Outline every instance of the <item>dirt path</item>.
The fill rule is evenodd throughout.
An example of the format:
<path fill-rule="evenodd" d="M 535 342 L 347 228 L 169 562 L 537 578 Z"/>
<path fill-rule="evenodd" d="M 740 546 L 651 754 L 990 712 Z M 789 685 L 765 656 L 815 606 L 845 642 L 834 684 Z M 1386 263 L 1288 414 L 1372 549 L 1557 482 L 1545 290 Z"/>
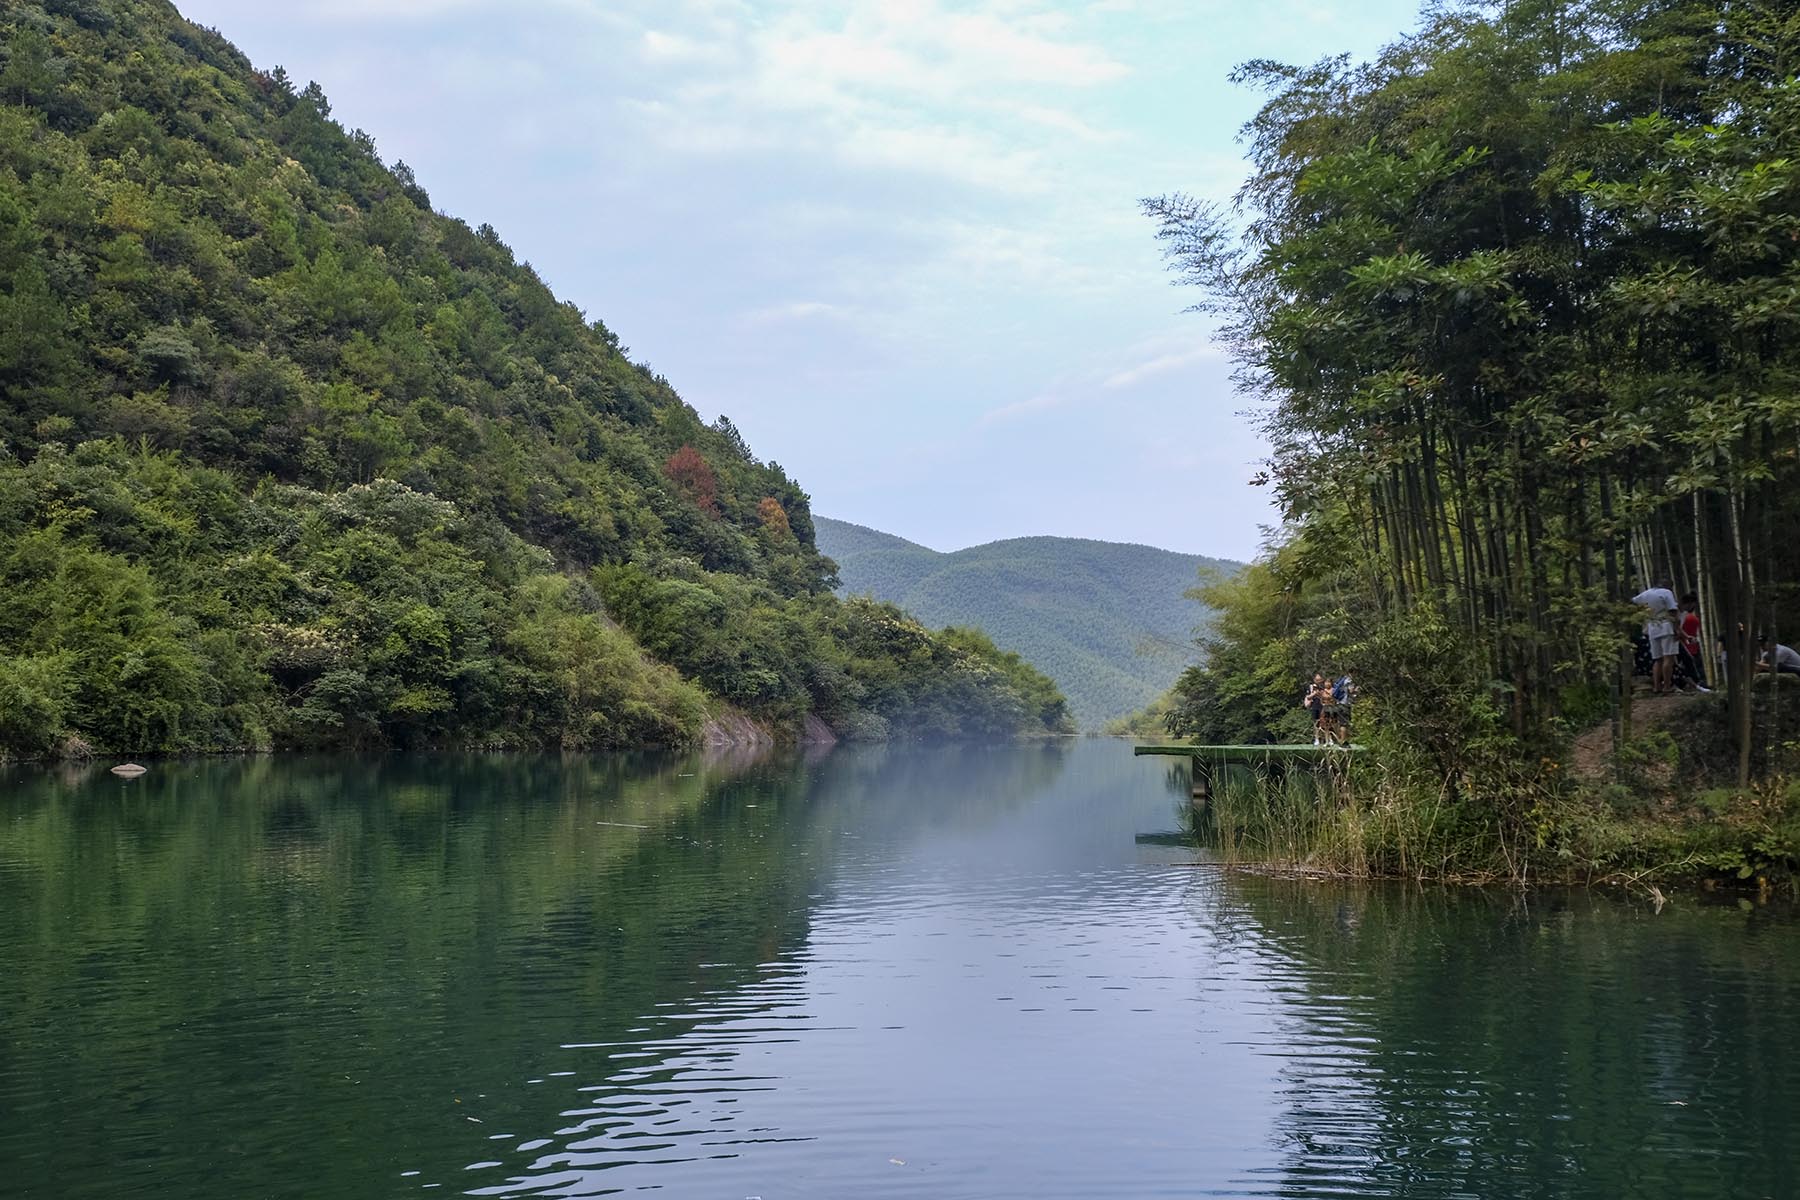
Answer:
<path fill-rule="evenodd" d="M 1636 739 L 1678 724 L 1693 707 L 1707 703 L 1708 696 L 1678 694 L 1659 696 L 1645 694 L 1634 696 L 1632 707 L 1632 737 Z M 1596 780 L 1603 779 L 1612 751 L 1612 722 L 1607 721 L 1586 730 L 1574 739 L 1570 765 L 1572 773 L 1581 779 Z"/>

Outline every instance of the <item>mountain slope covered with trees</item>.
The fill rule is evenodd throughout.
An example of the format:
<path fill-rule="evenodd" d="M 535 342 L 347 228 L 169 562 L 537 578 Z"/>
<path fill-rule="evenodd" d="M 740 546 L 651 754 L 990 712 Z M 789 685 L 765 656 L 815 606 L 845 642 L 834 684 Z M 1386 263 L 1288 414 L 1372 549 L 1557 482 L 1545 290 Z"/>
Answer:
<path fill-rule="evenodd" d="M 219 34 L 191 25 L 163 0 L 49 0 L 0 8 L 0 659 L 0 755 L 39 755 L 81 745 L 136 751 L 286 746 L 625 745 L 687 741 L 722 703 L 781 724 L 811 713 L 856 736 L 1002 735 L 1061 727 L 1061 699 L 1046 679 L 974 634 L 933 634 L 890 606 L 834 599 L 832 565 L 816 551 L 808 497 L 776 463 L 759 461 L 725 418 L 708 425 L 600 323 L 558 299 L 494 232 L 437 213 L 405 164 L 384 165 L 369 135 L 339 126 L 322 91 L 255 68 Z"/>
<path fill-rule="evenodd" d="M 820 549 L 837 562 L 843 592 L 893 602 L 931 623 L 975 626 L 1052 677 L 1069 700 L 1070 710 L 1084 728 L 1092 729 L 1144 707 L 1169 687 L 1194 657 L 1194 628 L 1205 619 L 1206 610 L 1186 597 L 1203 569 L 1234 573 L 1238 564 L 1138 545 L 1053 537 L 1011 539 L 944 554 L 890 534 L 823 517 L 815 517 Z"/>

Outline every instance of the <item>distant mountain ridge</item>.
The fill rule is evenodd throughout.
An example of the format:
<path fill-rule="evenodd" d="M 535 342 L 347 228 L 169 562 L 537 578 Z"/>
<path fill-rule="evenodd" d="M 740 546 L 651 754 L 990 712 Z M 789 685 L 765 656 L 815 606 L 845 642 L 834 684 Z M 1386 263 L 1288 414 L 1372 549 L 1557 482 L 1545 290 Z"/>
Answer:
<path fill-rule="evenodd" d="M 952 552 L 939 552 L 887 532 L 815 515 L 818 549 L 838 563 L 842 594 L 866 594 L 902 605 L 929 625 L 971 625 L 981 629 L 1003 648 L 1020 654 L 1059 683 L 1079 724 L 1087 730 L 1141 709 L 1166 691 L 1194 656 L 1194 631 L 1206 611 L 1185 596 L 1204 567 L 1233 572 L 1242 564 L 1135 544 L 1047 536 L 1009 539 Z"/>

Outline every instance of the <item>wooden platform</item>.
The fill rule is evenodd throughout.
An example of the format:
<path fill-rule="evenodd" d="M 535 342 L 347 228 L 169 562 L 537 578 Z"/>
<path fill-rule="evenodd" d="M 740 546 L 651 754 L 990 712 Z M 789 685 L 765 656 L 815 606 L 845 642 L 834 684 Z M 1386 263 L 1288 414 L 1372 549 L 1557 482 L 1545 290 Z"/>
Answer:
<path fill-rule="evenodd" d="M 1184 756 L 1217 764 L 1261 765 L 1270 763 L 1325 762 L 1364 750 L 1360 744 L 1318 746 L 1301 744 L 1285 745 L 1176 745 L 1138 745 L 1134 747 L 1134 755 Z"/>
<path fill-rule="evenodd" d="M 1356 753 L 1364 749 L 1361 745 L 1134 745 L 1134 755 L 1187 757 L 1193 766 L 1192 793 L 1198 804 L 1210 795 L 1216 774 L 1232 767 L 1242 767 L 1282 777 L 1292 770 L 1348 765 Z"/>

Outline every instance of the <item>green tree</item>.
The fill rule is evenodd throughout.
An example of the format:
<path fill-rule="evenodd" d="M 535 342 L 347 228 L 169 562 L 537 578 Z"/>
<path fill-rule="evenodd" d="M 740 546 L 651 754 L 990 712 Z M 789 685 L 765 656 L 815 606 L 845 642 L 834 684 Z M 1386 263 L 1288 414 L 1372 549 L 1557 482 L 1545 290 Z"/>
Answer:
<path fill-rule="evenodd" d="M 1248 380 L 1270 401 L 1265 427 L 1275 448 L 1267 478 L 1287 515 L 1301 585 L 1329 596 L 1311 628 L 1367 680 L 1416 693 L 1444 672 L 1463 674 L 1470 720 L 1410 724 L 1440 764 L 1463 762 L 1492 732 L 1479 710 L 1494 704 L 1522 753 L 1557 735 L 1562 697 L 1599 684 L 1613 690 L 1619 743 L 1629 738 L 1629 596 L 1655 579 L 1705 593 L 1705 623 L 1732 636 L 1731 661 L 1749 663 L 1749 630 L 1780 623 L 1796 558 L 1773 535 L 1792 506 L 1784 444 L 1792 440 L 1788 272 L 1794 259 L 1793 103 L 1787 77 L 1800 27 L 1762 9 L 1698 2 L 1639 5 L 1541 3 L 1456 5 L 1430 11 L 1420 32 L 1362 67 L 1332 59 L 1308 69 L 1255 62 L 1240 73 L 1272 94 L 1248 130 L 1256 172 L 1243 191 L 1245 222 L 1177 195 L 1147 202 L 1175 267 L 1229 317 Z M 1743 772 L 1750 761 L 1749 671 L 1732 674 Z"/>

